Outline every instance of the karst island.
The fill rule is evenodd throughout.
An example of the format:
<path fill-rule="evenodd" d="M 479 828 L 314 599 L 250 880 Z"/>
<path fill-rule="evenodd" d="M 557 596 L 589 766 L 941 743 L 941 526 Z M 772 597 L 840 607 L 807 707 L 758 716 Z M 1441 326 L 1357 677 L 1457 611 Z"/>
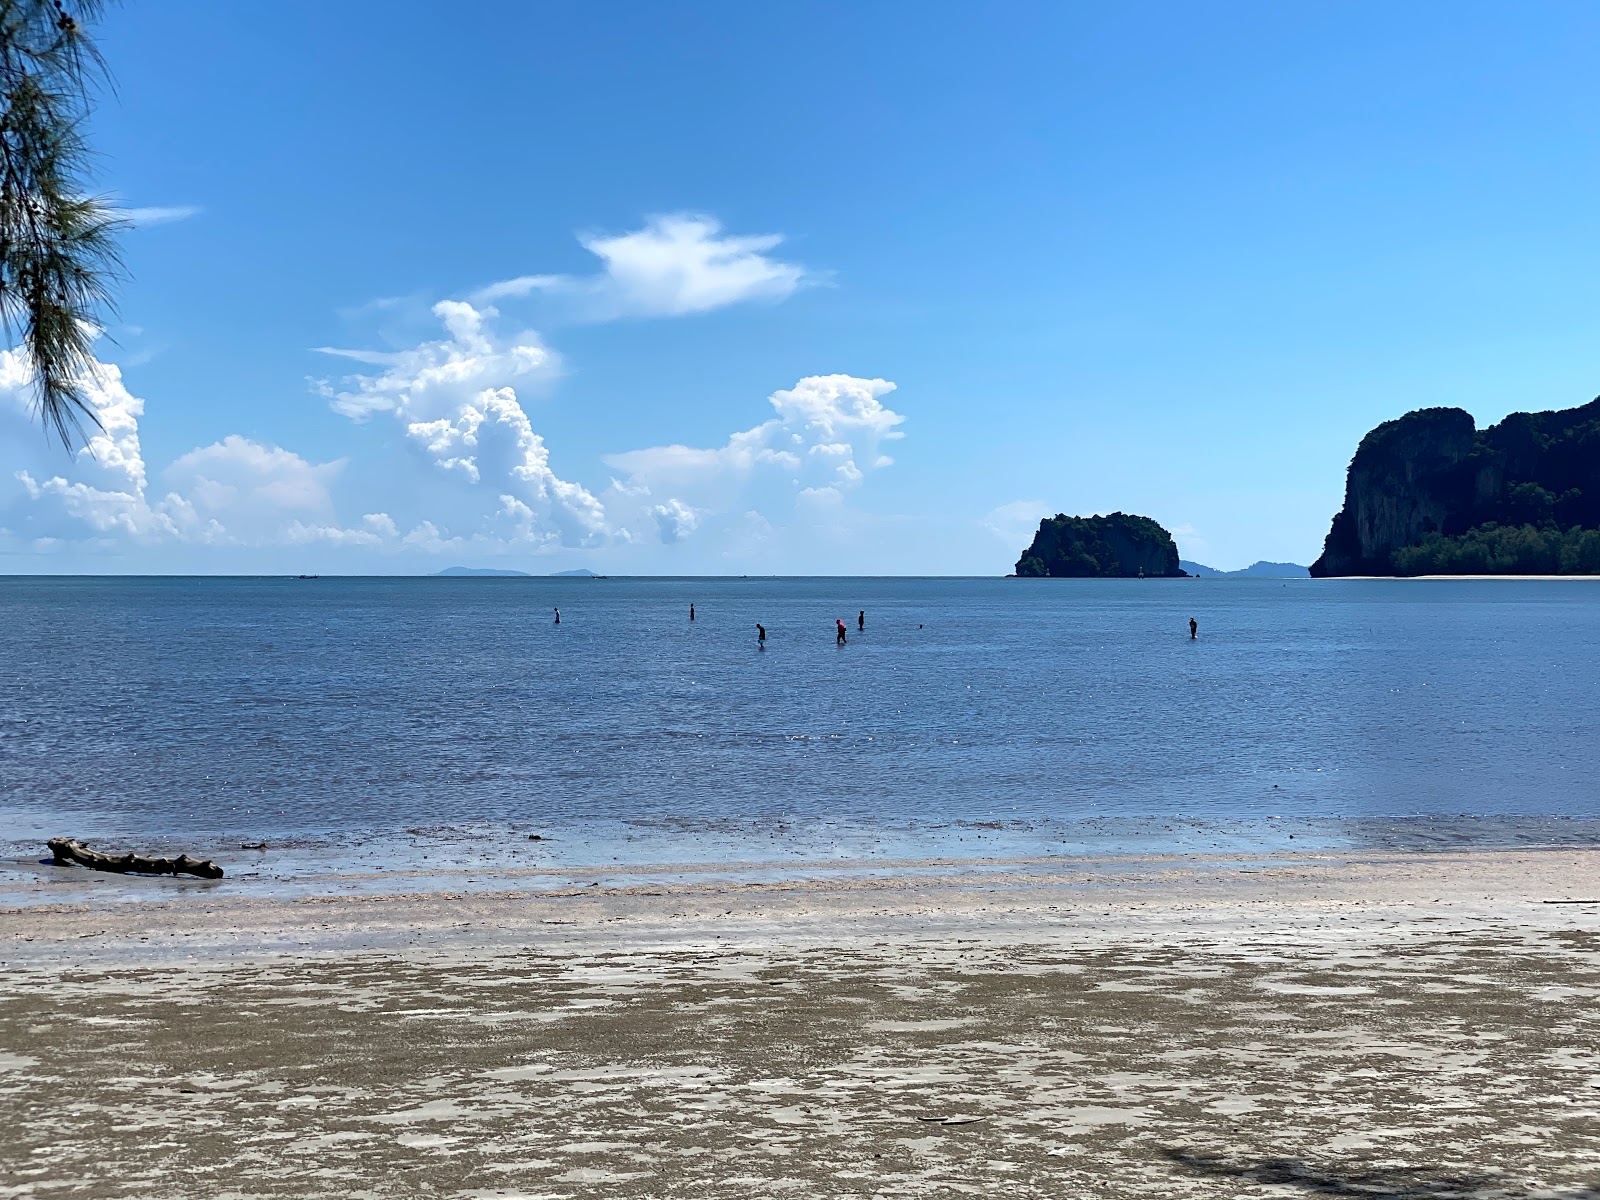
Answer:
<path fill-rule="evenodd" d="M 1149 517 L 1115 512 L 1104 516 L 1077 517 L 1060 514 L 1042 520 L 1032 542 L 1016 563 L 1014 577 L 1095 578 L 1179 578 L 1188 575 L 1180 566 L 1178 549 L 1169 531 Z"/>
<path fill-rule="evenodd" d="M 1454 407 L 1423 408 L 1377 426 L 1362 439 L 1350 464 L 1343 507 L 1333 519 L 1322 554 L 1309 570 L 1315 576 L 1508 575 L 1600 575 L 1600 398 L 1582 406 L 1566 410 L 1514 413 L 1480 431 L 1468 412 Z"/>

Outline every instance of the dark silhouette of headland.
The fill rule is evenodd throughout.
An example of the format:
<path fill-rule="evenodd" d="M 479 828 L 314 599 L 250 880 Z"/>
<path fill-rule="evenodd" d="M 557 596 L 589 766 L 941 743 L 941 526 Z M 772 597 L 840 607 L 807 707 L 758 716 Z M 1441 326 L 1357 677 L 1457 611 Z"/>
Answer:
<path fill-rule="evenodd" d="M 1480 431 L 1469 413 L 1452 407 L 1421 409 L 1377 426 L 1362 439 L 1349 466 L 1343 507 L 1333 518 L 1322 554 L 1310 568 L 1312 576 L 1459 574 L 1600 574 L 1600 403 L 1600 398 L 1580 407 L 1558 411 L 1514 413 Z"/>

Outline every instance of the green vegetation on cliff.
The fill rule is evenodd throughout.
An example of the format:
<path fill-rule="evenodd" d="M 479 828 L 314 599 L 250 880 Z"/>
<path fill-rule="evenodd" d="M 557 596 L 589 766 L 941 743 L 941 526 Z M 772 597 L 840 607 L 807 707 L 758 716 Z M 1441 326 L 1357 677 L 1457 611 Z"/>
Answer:
<path fill-rule="evenodd" d="M 1600 575 L 1600 530 L 1576 528 L 1563 531 L 1531 525 L 1503 526 L 1491 522 L 1454 537 L 1428 534 L 1420 545 L 1400 548 L 1392 555 L 1395 575 L 1553 574 Z"/>
<path fill-rule="evenodd" d="M 1072 517 L 1061 514 L 1042 520 L 1033 541 L 1015 565 L 1015 574 L 1020 577 L 1182 577 L 1176 545 L 1167 530 L 1150 518 L 1117 512 L 1106 516 Z"/>
<path fill-rule="evenodd" d="M 1552 412 L 1511 414 L 1498 424 L 1478 431 L 1470 414 L 1455 408 L 1423 409 L 1378 426 L 1363 438 L 1349 468 L 1344 506 L 1334 518 L 1322 555 L 1311 568 L 1312 575 L 1525 574 L 1600 574 L 1600 415 L 1600 399 L 1578 408 Z"/>

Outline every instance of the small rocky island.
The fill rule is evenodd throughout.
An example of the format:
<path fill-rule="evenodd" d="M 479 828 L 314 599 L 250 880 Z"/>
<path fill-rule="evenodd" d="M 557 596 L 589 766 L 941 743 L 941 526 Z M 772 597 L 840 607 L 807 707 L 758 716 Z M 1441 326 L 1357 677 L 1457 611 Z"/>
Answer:
<path fill-rule="evenodd" d="M 1185 577 L 1186 573 L 1179 566 L 1179 553 L 1170 533 L 1156 521 L 1143 516 L 1115 512 L 1107 516 L 1075 517 L 1062 514 L 1043 519 L 1033 541 L 1017 562 L 1014 574 L 1019 577 L 1096 578 L 1157 577 Z"/>
<path fill-rule="evenodd" d="M 1514 414 L 1480 431 L 1470 414 L 1456 407 L 1421 409 L 1377 426 L 1363 438 L 1350 465 L 1343 508 L 1334 518 L 1321 557 L 1309 568 L 1312 576 L 1460 574 L 1600 574 L 1600 399 L 1575 409 Z"/>

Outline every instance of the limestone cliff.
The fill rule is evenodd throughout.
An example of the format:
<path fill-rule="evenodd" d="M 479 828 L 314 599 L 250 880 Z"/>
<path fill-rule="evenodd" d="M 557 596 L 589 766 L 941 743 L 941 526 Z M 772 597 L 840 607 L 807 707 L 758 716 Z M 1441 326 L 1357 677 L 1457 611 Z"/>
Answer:
<path fill-rule="evenodd" d="M 1600 526 L 1600 400 L 1572 410 L 1514 414 L 1480 432 L 1469 414 L 1459 408 L 1424 408 L 1378 426 L 1363 438 L 1350 465 L 1343 508 L 1334 518 L 1321 556 L 1310 569 L 1313 576 L 1539 571 L 1585 572 L 1590 553 L 1580 534 Z"/>
<path fill-rule="evenodd" d="M 1168 531 L 1150 518 L 1117 512 L 1106 516 L 1072 517 L 1061 514 L 1042 520 L 1035 538 L 1016 564 L 1015 574 L 1020 577 L 1182 577 L 1186 574 L 1179 566 L 1177 547 Z"/>

